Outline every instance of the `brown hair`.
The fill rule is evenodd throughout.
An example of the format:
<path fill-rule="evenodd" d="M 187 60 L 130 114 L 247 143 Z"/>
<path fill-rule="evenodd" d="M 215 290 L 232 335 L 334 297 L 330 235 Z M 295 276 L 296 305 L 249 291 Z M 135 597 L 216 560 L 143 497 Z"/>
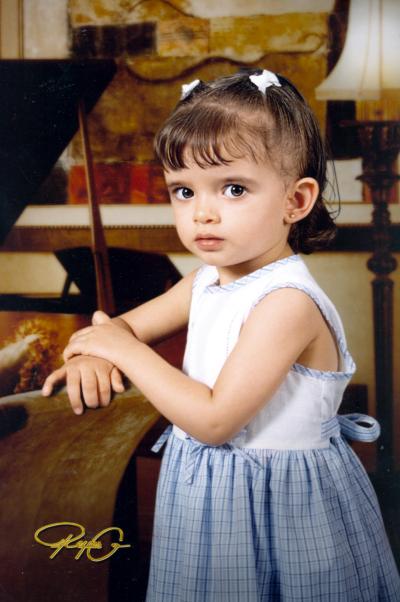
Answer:
<path fill-rule="evenodd" d="M 269 86 L 263 94 L 249 78 L 250 74 L 260 74 L 260 70 L 248 70 L 207 83 L 201 82 L 180 102 L 157 134 L 155 140 L 155 153 L 165 170 L 175 170 L 187 167 L 188 154 L 201 167 L 228 164 L 231 159 L 246 156 L 258 161 L 266 158 L 286 177 L 297 179 L 304 177 L 314 177 L 319 185 L 319 194 L 313 209 L 307 217 L 291 226 L 288 241 L 294 252 L 310 253 L 328 243 L 335 235 L 336 227 L 330 213 L 324 203 L 322 195 L 326 185 L 326 152 L 316 118 L 307 103 L 291 82 L 282 76 L 278 76 L 280 86 Z"/>

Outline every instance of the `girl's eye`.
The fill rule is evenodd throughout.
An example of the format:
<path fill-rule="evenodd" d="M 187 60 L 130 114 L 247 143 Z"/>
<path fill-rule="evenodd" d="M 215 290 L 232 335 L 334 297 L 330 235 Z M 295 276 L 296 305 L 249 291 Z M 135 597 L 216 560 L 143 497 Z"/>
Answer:
<path fill-rule="evenodd" d="M 246 191 L 246 190 L 243 186 L 236 184 L 231 184 L 226 187 L 224 193 L 230 198 L 236 198 L 242 196 Z"/>
<path fill-rule="evenodd" d="M 189 199 L 193 197 L 193 192 L 191 189 L 183 187 L 179 187 L 181 188 L 178 188 L 173 191 L 175 196 L 178 200 L 185 200 Z"/>

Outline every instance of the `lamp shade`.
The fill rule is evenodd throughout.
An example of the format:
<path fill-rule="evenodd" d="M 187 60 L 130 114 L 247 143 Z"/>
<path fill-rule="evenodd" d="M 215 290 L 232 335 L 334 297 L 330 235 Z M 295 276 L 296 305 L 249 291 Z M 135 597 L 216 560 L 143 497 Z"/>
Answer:
<path fill-rule="evenodd" d="M 349 11 L 348 27 L 345 44 L 341 55 L 335 67 L 329 75 L 316 89 L 316 98 L 322 100 L 380 100 L 383 95 L 390 96 L 392 92 L 398 93 L 400 86 L 400 0 L 351 0 Z"/>

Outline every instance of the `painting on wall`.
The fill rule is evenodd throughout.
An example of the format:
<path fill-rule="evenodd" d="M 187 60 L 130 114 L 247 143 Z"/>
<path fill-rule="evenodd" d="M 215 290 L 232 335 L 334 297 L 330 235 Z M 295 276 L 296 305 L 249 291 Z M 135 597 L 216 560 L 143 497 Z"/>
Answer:
<path fill-rule="evenodd" d="M 89 126 L 99 201 L 108 204 L 131 203 L 164 203 L 168 201 L 160 168 L 154 160 L 152 145 L 154 135 L 179 98 L 182 84 L 197 78 L 206 80 L 237 71 L 241 66 L 265 68 L 282 73 L 294 82 L 309 100 L 323 127 L 325 123 L 325 104 L 315 100 L 313 91 L 325 75 L 326 59 L 322 51 L 327 45 L 329 13 L 325 1 L 321 9 L 314 2 L 310 11 L 272 14 L 270 7 L 258 5 L 240 9 L 229 2 L 218 10 L 197 3 L 159 2 L 156 9 L 152 3 L 126 3 L 120 6 L 111 2 L 69 2 L 68 9 L 70 58 L 83 60 L 110 59 L 117 61 L 117 73 L 90 115 Z M 41 204 L 46 197 L 51 203 L 85 204 L 87 200 L 81 143 L 77 135 L 58 163 L 57 168 L 31 201 Z"/>

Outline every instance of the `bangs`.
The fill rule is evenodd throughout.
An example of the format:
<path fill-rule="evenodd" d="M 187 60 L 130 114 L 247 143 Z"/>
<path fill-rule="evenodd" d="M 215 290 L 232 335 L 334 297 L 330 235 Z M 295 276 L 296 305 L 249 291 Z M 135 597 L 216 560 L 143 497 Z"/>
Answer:
<path fill-rule="evenodd" d="M 259 118 L 257 126 L 251 123 L 244 111 L 239 112 L 231 108 L 227 109 L 213 103 L 212 106 L 208 105 L 183 106 L 171 117 L 157 135 L 155 141 L 155 153 L 163 168 L 168 171 L 183 169 L 189 167 L 189 162 L 193 161 L 201 168 L 220 165 L 227 165 L 233 160 L 245 157 L 250 158 L 257 162 L 263 159 L 267 154 L 267 141 L 269 137 L 266 130 L 271 129 L 259 122 L 266 120 Z"/>

